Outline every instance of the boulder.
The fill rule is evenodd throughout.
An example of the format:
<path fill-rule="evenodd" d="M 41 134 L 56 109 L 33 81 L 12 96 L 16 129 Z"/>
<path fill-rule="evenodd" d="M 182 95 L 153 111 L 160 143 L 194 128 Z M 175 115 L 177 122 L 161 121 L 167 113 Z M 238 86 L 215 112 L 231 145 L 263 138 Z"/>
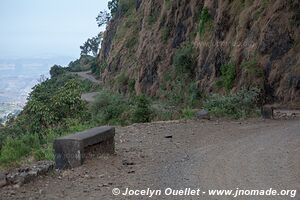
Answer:
<path fill-rule="evenodd" d="M 196 113 L 197 120 L 198 119 L 210 119 L 209 112 L 207 110 L 203 109 L 199 111 Z"/>

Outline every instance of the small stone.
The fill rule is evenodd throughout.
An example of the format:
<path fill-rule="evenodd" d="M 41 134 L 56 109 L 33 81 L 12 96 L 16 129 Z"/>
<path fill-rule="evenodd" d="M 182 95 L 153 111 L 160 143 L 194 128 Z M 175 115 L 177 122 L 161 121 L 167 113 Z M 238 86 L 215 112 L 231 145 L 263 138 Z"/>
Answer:
<path fill-rule="evenodd" d="M 6 186 L 7 184 L 7 182 L 6 175 L 2 173 L 0 173 L 0 188 Z"/>
<path fill-rule="evenodd" d="M 207 110 L 203 109 L 199 111 L 196 113 L 197 120 L 198 119 L 208 119 L 209 120 L 210 119 L 209 112 Z"/>
<path fill-rule="evenodd" d="M 20 184 L 17 184 L 13 185 L 13 188 L 17 189 L 20 188 Z"/>
<path fill-rule="evenodd" d="M 135 165 L 135 163 L 127 160 L 123 160 L 122 163 L 122 165 L 130 166 L 131 165 Z"/>
<path fill-rule="evenodd" d="M 88 193 L 89 191 L 89 189 L 84 189 L 83 191 L 84 193 Z"/>
<path fill-rule="evenodd" d="M 105 175 L 106 174 L 102 174 L 97 177 L 102 178 L 105 176 Z"/>
<path fill-rule="evenodd" d="M 45 191 L 41 189 L 39 191 L 40 196 L 41 195 L 45 194 Z"/>
<path fill-rule="evenodd" d="M 108 183 L 106 183 L 102 184 L 102 187 L 108 187 L 114 184 L 110 182 Z"/>

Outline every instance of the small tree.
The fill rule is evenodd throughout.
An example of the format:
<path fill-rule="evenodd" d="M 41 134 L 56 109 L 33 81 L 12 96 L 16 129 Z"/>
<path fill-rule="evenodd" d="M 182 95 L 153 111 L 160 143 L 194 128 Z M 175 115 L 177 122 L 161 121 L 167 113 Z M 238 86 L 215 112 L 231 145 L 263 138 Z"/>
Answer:
<path fill-rule="evenodd" d="M 97 17 L 96 18 L 96 22 L 97 20 L 98 27 L 100 27 L 106 24 L 110 21 L 111 17 L 111 15 L 106 11 L 100 11 Z"/>
<path fill-rule="evenodd" d="M 108 2 L 108 8 L 110 11 L 110 13 L 105 10 L 104 11 L 100 11 L 97 17 L 96 18 L 97 23 L 99 27 L 100 27 L 108 23 L 112 17 L 114 17 L 118 10 L 119 2 L 119 0 L 112 0 Z"/>
<path fill-rule="evenodd" d="M 116 13 L 118 9 L 119 1 L 120 0 L 113 0 L 108 2 L 108 7 L 111 12 L 111 14 L 113 17 Z"/>
<path fill-rule="evenodd" d="M 51 67 L 50 72 L 51 78 L 57 77 L 58 76 L 64 73 L 65 73 L 65 71 L 62 66 L 58 65 L 53 65 L 55 66 Z"/>
<path fill-rule="evenodd" d="M 103 37 L 103 33 L 101 32 L 100 31 L 99 35 L 92 38 L 87 39 L 87 41 L 81 46 L 80 47 L 81 51 L 81 55 L 87 55 L 91 54 L 95 57 L 97 55 L 99 48 L 101 42 Z"/>

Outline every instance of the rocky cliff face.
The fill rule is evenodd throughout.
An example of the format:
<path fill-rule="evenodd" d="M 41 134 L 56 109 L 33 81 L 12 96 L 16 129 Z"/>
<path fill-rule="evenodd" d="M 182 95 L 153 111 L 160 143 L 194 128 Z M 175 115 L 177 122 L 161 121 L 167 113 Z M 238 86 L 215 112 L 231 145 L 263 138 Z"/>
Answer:
<path fill-rule="evenodd" d="M 180 82 L 182 91 L 185 86 L 193 84 L 200 93 L 234 91 L 244 88 L 255 87 L 261 89 L 265 102 L 295 102 L 300 100 L 300 2 L 296 0 L 278 0 L 272 1 L 266 0 L 120 0 L 118 11 L 107 27 L 101 51 L 98 57 L 104 82 L 108 85 L 125 93 L 134 92 L 139 93 L 143 92 L 153 96 L 165 97 L 166 93 L 179 89 L 176 85 Z"/>

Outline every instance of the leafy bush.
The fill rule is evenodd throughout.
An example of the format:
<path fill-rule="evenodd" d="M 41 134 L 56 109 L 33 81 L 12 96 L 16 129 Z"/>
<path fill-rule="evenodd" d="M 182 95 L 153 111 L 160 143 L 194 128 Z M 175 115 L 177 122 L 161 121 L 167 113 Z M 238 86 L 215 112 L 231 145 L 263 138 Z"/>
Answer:
<path fill-rule="evenodd" d="M 173 58 L 173 65 L 175 66 L 175 70 L 178 76 L 179 75 L 183 73 L 192 73 L 193 68 L 194 70 L 195 61 L 195 57 L 194 48 L 192 44 L 188 44 L 183 46 L 175 52 L 175 54 Z"/>
<path fill-rule="evenodd" d="M 139 95 L 141 96 L 137 96 L 135 100 L 135 108 L 133 114 L 132 121 L 135 123 L 141 123 L 150 122 L 152 117 L 152 112 L 151 108 L 150 101 L 145 95 Z"/>
<path fill-rule="evenodd" d="M 201 100 L 201 94 L 198 87 L 196 82 L 192 81 L 190 75 L 185 73 L 176 75 L 174 71 L 167 71 L 169 72 L 164 74 L 163 80 L 160 84 L 160 86 L 159 95 L 163 98 L 165 98 L 170 105 L 175 106 L 178 108 L 182 107 L 180 106 L 187 107 L 193 107 L 199 105 L 199 104 Z"/>
<path fill-rule="evenodd" d="M 218 94 L 214 94 L 207 99 L 204 103 L 204 107 L 212 114 L 217 117 L 225 117 L 234 118 L 236 119 L 250 117 L 256 114 L 257 112 L 257 106 L 256 104 L 259 93 L 257 89 L 254 89 L 250 90 L 242 90 L 238 92 L 235 94 L 230 94 L 226 96 L 223 96 Z"/>
<path fill-rule="evenodd" d="M 221 68 L 221 75 L 222 83 L 226 90 L 228 91 L 232 89 L 234 82 L 234 81 L 236 77 L 236 72 L 235 65 L 231 63 L 227 63 L 229 64 L 222 65 Z"/>
<path fill-rule="evenodd" d="M 80 58 L 74 61 L 72 61 L 69 63 L 67 68 L 64 68 L 69 71 L 74 72 L 86 71 L 92 68 L 93 65 L 97 64 L 96 59 L 95 57 L 88 55 L 81 55 Z"/>
<path fill-rule="evenodd" d="M 135 94 L 135 85 L 136 81 L 133 79 L 129 79 L 128 82 L 128 90 L 130 94 Z"/>
<path fill-rule="evenodd" d="M 50 72 L 51 78 L 54 78 L 59 76 L 65 73 L 65 69 L 61 66 L 57 65 L 53 65 L 55 66 L 51 67 Z"/>
<path fill-rule="evenodd" d="M 39 139 L 37 135 L 31 134 L 27 134 L 17 138 L 10 138 L 10 137 L 6 139 L 4 144 L 1 150 L 0 159 L 0 163 L 3 165 L 7 165 L 13 162 L 19 161 L 21 158 L 27 155 L 35 149 L 36 149 L 40 147 Z"/>
<path fill-rule="evenodd" d="M 193 119 L 195 116 L 196 111 L 192 109 L 189 107 L 185 108 L 182 110 L 182 116 L 180 116 L 184 119 L 188 119 L 186 120 L 190 119 Z"/>
<path fill-rule="evenodd" d="M 93 104 L 91 110 L 93 118 L 94 121 L 100 124 L 113 124 L 111 125 L 123 124 L 121 125 L 127 124 L 129 119 L 124 119 L 121 115 L 130 109 L 130 105 L 121 95 L 117 94 L 113 94 L 109 92 L 105 91 L 102 91 Z"/>
<path fill-rule="evenodd" d="M 63 119 L 68 118 L 79 118 L 84 115 L 85 107 L 84 103 L 81 99 L 80 92 L 80 87 L 79 83 L 75 80 L 70 80 L 66 82 L 63 86 L 59 87 L 55 87 L 50 83 L 54 80 L 52 79 L 40 84 L 34 87 L 34 89 L 28 98 L 28 102 L 24 109 L 22 113 L 24 118 L 27 123 L 26 130 L 33 133 L 41 133 L 43 129 L 51 128 L 52 127 L 57 126 L 63 123 Z"/>

